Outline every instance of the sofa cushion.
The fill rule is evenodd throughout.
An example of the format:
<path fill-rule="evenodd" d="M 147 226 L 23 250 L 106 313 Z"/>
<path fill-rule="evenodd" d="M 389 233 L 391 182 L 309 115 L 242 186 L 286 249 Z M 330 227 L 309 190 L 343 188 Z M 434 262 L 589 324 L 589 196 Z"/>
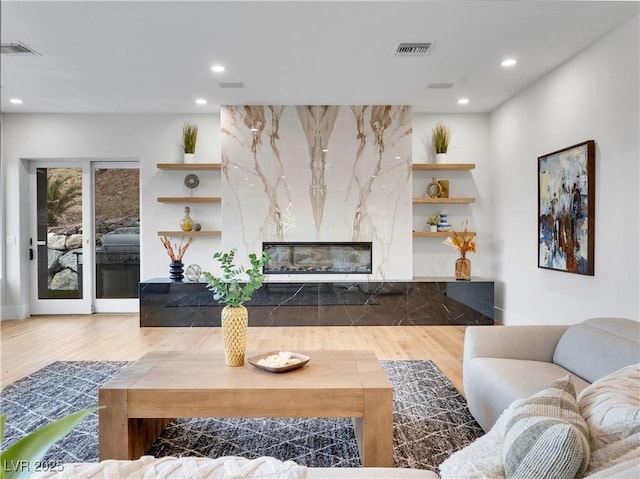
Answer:
<path fill-rule="evenodd" d="M 468 361 L 465 380 L 465 391 L 470 411 L 482 427 L 488 432 L 502 412 L 515 400 L 529 397 L 554 380 L 567 374 L 565 369 L 553 363 L 526 360 L 478 357 Z M 589 385 L 583 380 L 574 376 L 573 381 L 576 391 L 580 391 Z"/>
<path fill-rule="evenodd" d="M 640 361 L 640 323 L 622 318 L 593 318 L 569 327 L 561 337 L 554 353 L 553 362 L 559 365 L 590 383 L 623 367 Z"/>
<path fill-rule="evenodd" d="M 589 462 L 589 445 L 588 428 L 578 409 L 574 388 L 568 375 L 553 382 L 539 392 L 525 400 L 513 409 L 506 425 L 503 447 L 503 458 L 506 477 L 528 478 L 553 477 L 557 479 L 580 477 L 585 471 Z"/>

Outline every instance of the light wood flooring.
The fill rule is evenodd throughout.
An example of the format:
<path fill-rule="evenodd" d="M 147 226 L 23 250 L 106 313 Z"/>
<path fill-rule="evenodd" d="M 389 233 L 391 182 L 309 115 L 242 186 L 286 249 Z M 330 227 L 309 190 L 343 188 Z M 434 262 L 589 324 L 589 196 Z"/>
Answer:
<path fill-rule="evenodd" d="M 136 360 L 148 352 L 156 350 L 222 350 L 221 328 L 140 328 L 138 314 L 95 314 L 87 315 L 36 316 L 23 320 L 0 321 L 1 343 L 1 384 L 2 388 L 54 361 L 75 360 Z M 384 326 L 342 327 L 328 326 L 324 327 L 250 327 L 247 344 L 248 351 L 262 352 L 277 349 L 296 350 L 341 349 L 373 350 L 380 359 L 428 359 L 433 361 L 462 393 L 462 355 L 465 326 Z"/>

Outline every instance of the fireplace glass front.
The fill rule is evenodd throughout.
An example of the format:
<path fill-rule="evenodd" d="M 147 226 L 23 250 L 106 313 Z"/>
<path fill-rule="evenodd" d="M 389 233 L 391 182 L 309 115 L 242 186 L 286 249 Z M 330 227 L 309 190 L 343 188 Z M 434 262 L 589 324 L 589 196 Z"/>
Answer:
<path fill-rule="evenodd" d="M 324 273 L 331 274 L 372 274 L 372 242 L 281 242 L 279 243 L 263 243 L 263 250 L 269 254 L 271 259 L 263 268 L 264 274 L 296 274 L 307 273 L 320 274 Z"/>

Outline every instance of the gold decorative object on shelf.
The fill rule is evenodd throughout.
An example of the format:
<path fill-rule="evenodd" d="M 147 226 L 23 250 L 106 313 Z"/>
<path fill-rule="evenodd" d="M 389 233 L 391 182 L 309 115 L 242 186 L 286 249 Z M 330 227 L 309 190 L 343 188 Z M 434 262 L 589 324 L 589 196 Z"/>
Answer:
<path fill-rule="evenodd" d="M 442 193 L 442 187 L 435 177 L 432 177 L 432 182 L 427 185 L 426 191 L 427 195 L 432 198 L 439 198 Z"/>
<path fill-rule="evenodd" d="M 192 231 L 194 222 L 190 216 L 190 207 L 186 206 L 184 209 L 185 214 L 184 218 L 180 221 L 180 226 L 182 230 L 182 231 L 189 232 L 187 231 Z"/>
<path fill-rule="evenodd" d="M 442 188 L 442 192 L 439 197 L 440 198 L 449 198 L 449 180 L 445 180 L 441 179 L 438 182 Z"/>
<path fill-rule="evenodd" d="M 432 177 L 432 182 L 428 184 L 426 190 L 426 194 L 431 198 L 449 198 L 449 180 L 439 180 L 438 181 L 436 177 Z"/>

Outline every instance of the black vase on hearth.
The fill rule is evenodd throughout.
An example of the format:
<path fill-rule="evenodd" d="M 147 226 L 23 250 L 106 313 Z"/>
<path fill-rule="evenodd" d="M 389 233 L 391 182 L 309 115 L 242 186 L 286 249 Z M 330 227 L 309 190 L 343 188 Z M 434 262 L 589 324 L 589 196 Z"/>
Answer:
<path fill-rule="evenodd" d="M 170 280 L 177 282 L 182 282 L 184 275 L 183 265 L 184 266 L 182 262 L 178 260 L 173 260 L 170 264 Z"/>

